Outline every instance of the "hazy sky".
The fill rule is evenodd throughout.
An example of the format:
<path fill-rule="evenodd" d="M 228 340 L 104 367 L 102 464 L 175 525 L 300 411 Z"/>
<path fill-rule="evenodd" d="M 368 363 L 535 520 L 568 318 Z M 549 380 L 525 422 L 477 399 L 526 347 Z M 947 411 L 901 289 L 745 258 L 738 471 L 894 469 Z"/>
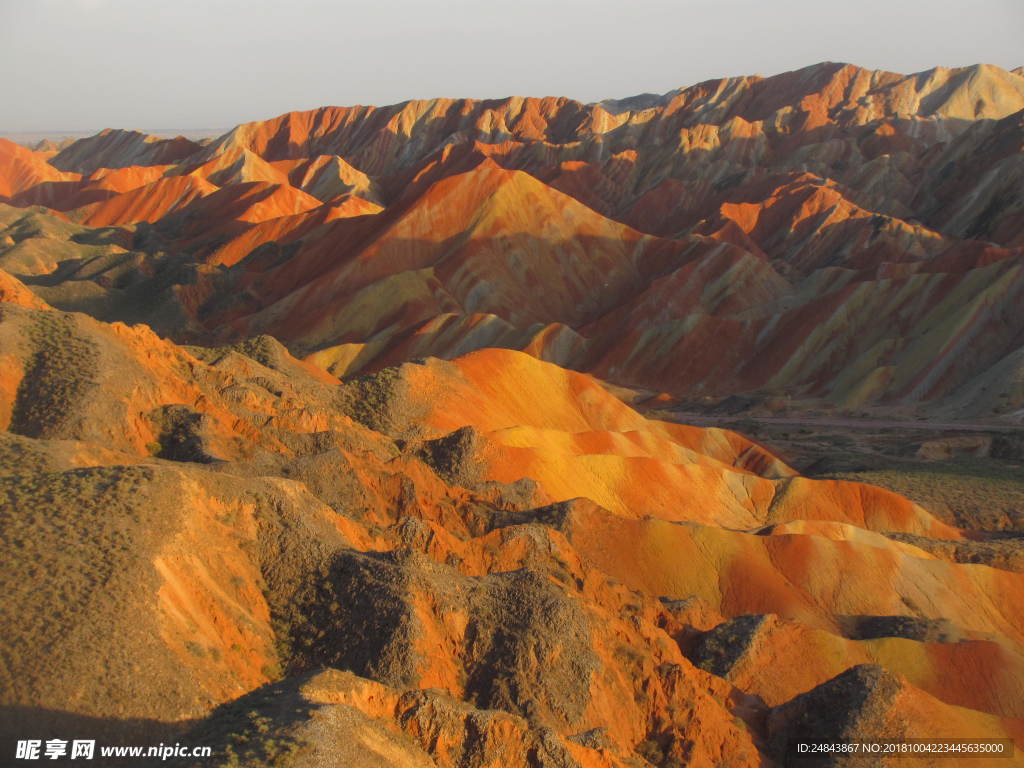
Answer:
<path fill-rule="evenodd" d="M 587 101 L 668 90 L 715 77 L 745 74 L 773 74 L 829 59 L 901 72 L 985 62 L 1008 68 L 1024 65 L 1024 2 L 1018 0 L 500 0 L 41 0 L 0 0 L 0 69 L 3 73 L 0 131 L 124 128 L 217 128 L 320 105 L 380 104 L 439 96 L 563 95 Z"/>

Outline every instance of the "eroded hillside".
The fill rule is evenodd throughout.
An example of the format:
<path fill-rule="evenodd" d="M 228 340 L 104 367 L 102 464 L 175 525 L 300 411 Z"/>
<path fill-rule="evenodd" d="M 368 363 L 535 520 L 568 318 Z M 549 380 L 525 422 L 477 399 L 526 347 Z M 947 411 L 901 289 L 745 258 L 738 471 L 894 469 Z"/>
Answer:
<path fill-rule="evenodd" d="M 511 348 L 625 385 L 714 400 L 739 392 L 787 395 L 818 406 L 919 408 L 967 418 L 1018 417 L 1022 405 L 1022 304 L 1024 77 L 990 66 L 935 70 L 907 76 L 837 64 L 822 64 L 782 75 L 714 80 L 659 96 L 585 105 L 563 98 L 414 101 L 388 107 L 329 107 L 239 126 L 216 140 L 160 139 L 131 131 L 107 131 L 54 150 L 0 143 L 1 266 L 54 306 L 112 320 L 146 323 L 180 343 L 232 343 L 266 332 L 336 375 L 355 375 L 423 356 L 454 357 L 482 347 Z"/>
<path fill-rule="evenodd" d="M 2 456 L 4 737 L 23 738 L 70 728 L 114 742 L 173 740 L 216 745 L 219 760 L 241 765 L 575 766 L 784 765 L 789 742 L 801 737 L 1024 737 L 1024 624 L 1016 607 L 1024 576 L 1004 561 L 964 565 L 947 547 L 977 536 L 943 523 L 920 506 L 878 487 L 803 478 L 759 445 L 733 432 L 646 420 L 589 378 L 513 350 L 481 350 L 455 359 L 412 362 L 342 383 L 265 336 L 229 347 L 180 347 L 148 330 L 50 309 L 8 276 L 0 306 Z"/>
<path fill-rule="evenodd" d="M 717 80 L 661 95 L 582 105 L 567 99 L 441 100 L 291 113 L 200 142 L 116 130 L 34 150 L 0 140 L 0 747 L 9 756 L 15 739 L 95 738 L 106 744 L 210 744 L 215 757 L 193 765 L 487 768 L 656 768 L 791 765 L 797 740 L 1005 738 L 1024 748 L 1024 563 L 1019 432 L 1024 405 L 1024 77 L 988 65 L 903 75 L 824 63 L 784 75 Z M 738 430 L 677 424 L 687 406 L 736 417 L 751 403 L 779 409 L 869 409 L 992 427 L 993 435 L 925 435 L 909 448 L 887 432 L 830 443 L 835 434 L 735 418 Z M 1002 484 L 987 495 L 892 474 L 885 450 L 904 463 L 987 453 L 1000 461 Z"/>

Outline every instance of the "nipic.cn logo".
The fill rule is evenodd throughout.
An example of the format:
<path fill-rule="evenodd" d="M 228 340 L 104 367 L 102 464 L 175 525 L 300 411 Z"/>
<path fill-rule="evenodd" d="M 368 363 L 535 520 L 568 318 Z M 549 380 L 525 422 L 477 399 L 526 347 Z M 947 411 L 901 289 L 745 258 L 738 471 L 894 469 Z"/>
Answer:
<path fill-rule="evenodd" d="M 16 759 L 27 760 L 68 758 L 73 759 L 94 759 L 96 740 L 74 740 L 70 742 L 62 739 L 44 740 L 18 740 L 16 750 Z"/>

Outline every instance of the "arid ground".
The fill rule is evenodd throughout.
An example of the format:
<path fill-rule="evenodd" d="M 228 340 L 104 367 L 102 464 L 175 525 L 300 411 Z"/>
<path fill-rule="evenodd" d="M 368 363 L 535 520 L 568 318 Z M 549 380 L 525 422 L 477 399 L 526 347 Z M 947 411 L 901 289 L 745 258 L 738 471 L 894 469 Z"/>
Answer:
<path fill-rule="evenodd" d="M 240 125 L 215 138 L 161 137 L 125 130 L 27 146 L 0 139 L 0 760 L 12 758 L 17 740 L 88 739 L 109 745 L 175 743 L 212 746 L 214 757 L 160 763 L 199 766 L 533 768 L 1018 764 L 1024 744 L 1024 113 L 1024 73 L 986 65 L 903 75 L 826 62 L 782 75 L 713 80 L 665 94 L 587 104 L 561 98 L 439 99 L 379 107 L 328 107 Z M 1004 739 L 1017 758 L 884 758 L 828 753 L 796 761 L 798 742 Z"/>

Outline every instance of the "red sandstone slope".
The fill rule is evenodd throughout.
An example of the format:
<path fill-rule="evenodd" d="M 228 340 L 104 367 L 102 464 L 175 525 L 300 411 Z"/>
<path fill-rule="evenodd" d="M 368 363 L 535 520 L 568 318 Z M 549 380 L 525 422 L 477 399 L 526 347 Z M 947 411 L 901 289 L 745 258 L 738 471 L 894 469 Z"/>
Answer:
<path fill-rule="evenodd" d="M 566 99 L 438 100 L 383 107 L 325 108 L 240 126 L 207 146 L 117 130 L 38 152 L 0 141 L 0 581 L 5 587 L 0 738 L 52 738 L 74 727 L 116 743 L 208 743 L 233 764 L 585 768 L 790 765 L 796 739 L 1008 737 L 1024 748 L 1024 586 L 1018 542 L 957 529 L 906 498 L 870 485 L 802 477 L 763 446 L 729 430 L 692 428 L 641 417 L 591 377 L 699 396 L 771 391 L 844 403 L 924 403 L 962 414 L 1009 415 L 1023 406 L 1022 371 L 1024 77 L 989 66 L 909 75 L 825 64 L 770 78 L 727 78 L 656 96 L 585 105 Z"/>
<path fill-rule="evenodd" d="M 132 256 L 65 272 L 41 290 L 52 304 L 113 319 L 145 320 L 181 340 L 235 339 L 259 332 L 273 332 L 337 373 L 354 374 L 424 355 L 452 356 L 486 346 L 511 347 L 625 384 L 702 396 L 780 391 L 848 407 L 876 403 L 935 407 L 970 416 L 1010 415 L 1024 406 L 1018 378 L 1022 348 L 1020 316 L 1024 207 L 1015 191 L 1024 179 L 1024 78 L 994 67 L 941 68 L 910 76 L 823 63 L 783 75 L 709 81 L 660 96 L 584 105 L 565 99 L 433 100 L 382 107 L 327 107 L 240 126 L 206 146 L 115 130 L 69 144 L 56 154 L 8 147 L 2 186 L 14 206 L 42 204 L 86 225 L 121 228 L 115 240 Z M 74 246 L 34 243 L 63 253 Z"/>
<path fill-rule="evenodd" d="M 73 215 L 84 223 L 93 226 L 104 226 L 136 223 L 141 221 L 154 222 L 183 207 L 195 199 L 212 193 L 216 188 L 201 180 L 185 176 L 160 179 L 99 202 L 88 204 L 76 210 Z"/>
<path fill-rule="evenodd" d="M 472 171 L 438 181 L 405 209 L 366 222 L 338 220 L 305 241 L 288 261 L 242 278 L 246 291 L 260 297 L 261 311 L 252 317 L 230 318 L 240 333 L 271 327 L 284 338 L 309 348 L 334 340 L 363 340 L 384 329 L 399 314 L 405 327 L 451 309 L 499 314 L 519 326 L 558 321 L 579 325 L 598 315 L 620 296 L 636 292 L 649 277 L 670 265 L 677 245 L 646 236 L 598 215 L 522 173 L 506 171 L 488 161 Z"/>
<path fill-rule="evenodd" d="M 4 139 L 0 139 L 0 198 L 10 199 L 20 193 L 46 186 L 51 188 L 65 182 L 77 180 L 78 175 L 61 172 L 48 163 L 40 154 Z"/>
<path fill-rule="evenodd" d="M 586 376 L 511 350 L 481 350 L 454 360 L 411 363 L 343 384 L 264 336 L 223 348 L 179 347 L 148 330 L 47 309 L 10 278 L 0 304 L 0 513 L 5 627 L 4 738 L 46 736 L 63 721 L 110 740 L 161 738 L 229 747 L 244 765 L 287 753 L 296 765 L 320 765 L 329 753 L 367 765 L 519 766 L 786 765 L 790 742 L 800 738 L 952 736 L 1024 739 L 1021 597 L 1024 574 L 985 565 L 956 563 L 891 536 L 895 530 L 918 534 L 920 543 L 958 540 L 961 534 L 899 496 L 867 486 L 802 479 L 760 446 L 734 433 L 668 424 L 643 418 Z M 770 658 L 774 675 L 756 674 Z"/>
<path fill-rule="evenodd" d="M 171 139 L 163 139 L 136 131 L 114 130 L 107 129 L 93 136 L 74 141 L 51 158 L 50 164 L 62 170 L 83 173 L 90 173 L 101 168 L 123 168 L 133 166 L 150 166 L 181 162 L 195 153 L 201 146 L 181 136 Z"/>

